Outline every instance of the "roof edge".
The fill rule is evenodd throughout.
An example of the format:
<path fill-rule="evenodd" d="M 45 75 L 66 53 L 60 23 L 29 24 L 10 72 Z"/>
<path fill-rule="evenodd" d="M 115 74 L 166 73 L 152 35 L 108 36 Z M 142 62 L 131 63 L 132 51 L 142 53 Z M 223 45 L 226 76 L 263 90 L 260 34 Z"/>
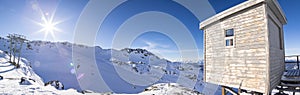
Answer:
<path fill-rule="evenodd" d="M 264 2 L 271 2 L 271 8 L 273 8 L 275 7 L 276 12 L 277 11 L 279 11 L 281 22 L 281 23 L 286 24 L 287 22 L 286 17 L 285 19 L 285 15 L 282 10 L 277 1 L 278 0 L 250 0 L 246 1 L 242 3 L 232 7 L 213 16 L 203 21 L 199 24 L 199 29 L 202 29 L 207 26 L 221 19 L 233 14 L 242 10 L 244 10 L 257 4 Z M 276 15 L 278 15 L 277 13 Z"/>
<path fill-rule="evenodd" d="M 268 0 L 268 2 L 272 5 L 270 6 L 272 10 L 273 8 L 274 10 L 280 12 L 278 13 L 274 13 L 275 15 L 279 15 L 279 21 L 283 24 L 287 24 L 287 19 L 282 9 L 277 0 Z"/>

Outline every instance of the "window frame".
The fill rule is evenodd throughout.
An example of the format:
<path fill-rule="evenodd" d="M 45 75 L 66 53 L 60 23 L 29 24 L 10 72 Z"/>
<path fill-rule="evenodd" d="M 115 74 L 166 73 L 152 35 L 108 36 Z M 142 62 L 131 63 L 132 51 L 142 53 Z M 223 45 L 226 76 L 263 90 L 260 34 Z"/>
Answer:
<path fill-rule="evenodd" d="M 231 29 L 225 29 L 224 31 L 225 43 L 225 47 L 230 48 L 236 47 L 235 46 L 235 32 L 233 28 L 229 28 Z M 228 30 L 232 30 L 233 31 L 233 35 L 231 36 L 227 36 L 227 32 Z M 230 45 L 230 41 L 232 38 L 232 45 Z M 227 40 L 229 40 L 229 44 L 227 47 Z"/>

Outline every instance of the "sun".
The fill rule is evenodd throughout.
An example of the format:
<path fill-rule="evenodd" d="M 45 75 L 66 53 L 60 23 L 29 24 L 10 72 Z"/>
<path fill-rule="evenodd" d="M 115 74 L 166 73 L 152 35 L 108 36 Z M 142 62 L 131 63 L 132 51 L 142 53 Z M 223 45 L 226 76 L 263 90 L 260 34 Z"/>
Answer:
<path fill-rule="evenodd" d="M 44 38 L 45 40 L 48 36 L 50 34 L 54 40 L 56 38 L 54 32 L 58 32 L 61 30 L 59 29 L 55 26 L 61 22 L 57 22 L 53 21 L 53 15 L 47 19 L 47 15 L 42 15 L 42 21 L 40 22 L 35 22 L 43 28 L 38 31 L 39 32 L 44 32 Z"/>
<path fill-rule="evenodd" d="M 43 38 L 44 40 L 49 39 L 49 33 L 54 41 L 56 38 L 55 34 L 62 31 L 58 28 L 57 29 L 57 25 L 63 22 L 63 20 L 59 20 L 55 21 L 54 18 L 56 11 L 56 9 L 51 12 L 47 12 L 43 11 L 40 7 L 37 7 L 38 12 L 37 10 L 37 12 L 41 15 L 39 15 L 41 19 L 37 19 L 33 20 L 34 19 L 28 19 L 31 21 L 41 27 L 41 29 L 36 32 L 39 33 L 44 33 L 44 37 Z"/>
<path fill-rule="evenodd" d="M 46 23 L 43 25 L 44 29 L 42 30 L 48 31 L 52 31 L 56 29 L 55 25 L 53 23 L 49 22 L 47 23 Z"/>
<path fill-rule="evenodd" d="M 51 13 L 47 13 L 49 12 L 43 13 L 41 10 L 41 19 L 40 21 L 30 20 L 41 27 L 41 29 L 36 32 L 39 33 L 44 33 L 44 37 L 43 38 L 45 41 L 48 37 L 49 35 L 49 33 L 54 41 L 56 38 L 55 34 L 58 32 L 62 32 L 61 31 L 59 28 L 58 29 L 56 25 L 57 25 L 63 22 L 64 21 L 54 21 L 54 14 L 52 15 L 48 15 Z"/>
<path fill-rule="evenodd" d="M 48 20 L 45 18 L 43 18 L 43 22 L 38 24 L 43 27 L 42 28 L 42 29 L 38 31 L 40 32 L 44 32 L 45 33 L 45 37 L 47 37 L 49 33 L 53 36 L 51 37 L 54 37 L 55 39 L 54 32 L 59 31 L 59 29 L 55 26 L 59 23 L 55 22 L 53 22 L 53 19 L 48 19 Z"/>

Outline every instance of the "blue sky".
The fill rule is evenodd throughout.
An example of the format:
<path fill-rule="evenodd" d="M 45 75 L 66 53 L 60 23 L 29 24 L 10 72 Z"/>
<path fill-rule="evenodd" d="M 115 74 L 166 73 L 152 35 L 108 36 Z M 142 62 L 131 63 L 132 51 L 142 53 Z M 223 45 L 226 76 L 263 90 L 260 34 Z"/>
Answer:
<path fill-rule="evenodd" d="M 93 43 L 102 47 L 103 48 L 112 48 L 119 49 L 127 47 L 136 48 L 144 48 L 160 56 L 174 61 L 187 60 L 195 60 L 194 55 L 188 53 L 199 52 L 199 59 L 202 59 L 203 53 L 203 35 L 202 31 L 198 29 L 198 24 L 205 19 L 213 15 L 229 8 L 246 0 L 207 0 L 213 10 L 211 11 L 203 12 L 197 15 L 193 14 L 188 8 L 169 0 L 160 0 L 156 1 L 150 0 L 131 0 L 126 2 L 125 2 L 116 7 L 108 14 L 99 27 L 95 40 Z M 88 2 L 88 0 L 0 0 L 0 25 L 1 37 L 7 36 L 10 33 L 24 34 L 30 40 L 66 41 L 73 42 L 75 27 L 81 14 Z M 300 6 L 296 4 L 300 4 L 300 0 L 278 0 L 288 19 L 288 24 L 284 26 L 286 55 L 300 54 L 300 44 L 296 43 L 300 41 L 297 39 L 300 34 L 298 24 L 300 22 L 299 13 Z M 49 20 L 53 18 L 52 22 L 56 22 L 54 32 L 44 32 L 48 29 L 43 26 L 45 19 Z M 209 7 L 199 4 L 188 6 L 195 9 L 197 11 L 201 9 L 205 10 Z M 195 43 L 196 48 L 188 47 L 191 43 Z M 181 55 L 186 52 L 187 56 L 183 59 Z M 95 8 L 94 11 L 103 10 L 99 8 Z M 142 29 L 143 33 L 136 32 L 134 32 Z M 122 40 L 128 40 L 130 42 L 122 42 Z M 136 35 L 134 36 L 123 36 L 121 35 Z M 86 23 L 87 27 L 92 25 Z M 191 36 L 180 36 L 186 34 Z M 186 32 L 178 32 L 179 30 Z M 172 32 L 165 32 L 167 31 L 174 31 Z M 115 47 L 112 45 L 117 44 Z M 180 49 L 183 52 L 179 52 Z"/>

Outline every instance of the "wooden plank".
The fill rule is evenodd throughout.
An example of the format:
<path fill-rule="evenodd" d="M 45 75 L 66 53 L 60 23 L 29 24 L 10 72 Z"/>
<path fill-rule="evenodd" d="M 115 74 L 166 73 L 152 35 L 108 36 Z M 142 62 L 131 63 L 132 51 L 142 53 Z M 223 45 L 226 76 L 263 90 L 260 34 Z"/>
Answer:
<path fill-rule="evenodd" d="M 225 87 L 223 85 L 222 88 L 222 95 L 226 95 Z"/>
<path fill-rule="evenodd" d="M 296 84 L 286 83 L 282 83 L 279 85 L 283 86 L 296 87 L 300 87 L 300 84 Z"/>
<path fill-rule="evenodd" d="M 300 77 L 300 70 L 287 70 L 284 74 L 285 77 Z"/>
<path fill-rule="evenodd" d="M 300 89 L 295 89 L 295 87 L 290 87 L 284 88 L 276 87 L 277 90 L 281 91 L 285 91 L 296 92 L 300 92 Z"/>
<path fill-rule="evenodd" d="M 293 57 L 300 56 L 300 55 L 291 55 L 287 56 L 284 57 Z"/>
<path fill-rule="evenodd" d="M 283 76 L 281 79 L 281 81 L 288 82 L 300 82 L 300 77 L 289 77 Z"/>
<path fill-rule="evenodd" d="M 288 72 L 288 71 L 283 75 L 286 76 L 290 75 L 291 72 Z"/>

